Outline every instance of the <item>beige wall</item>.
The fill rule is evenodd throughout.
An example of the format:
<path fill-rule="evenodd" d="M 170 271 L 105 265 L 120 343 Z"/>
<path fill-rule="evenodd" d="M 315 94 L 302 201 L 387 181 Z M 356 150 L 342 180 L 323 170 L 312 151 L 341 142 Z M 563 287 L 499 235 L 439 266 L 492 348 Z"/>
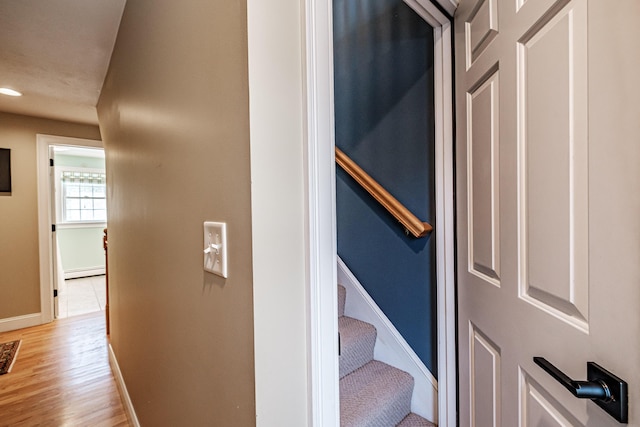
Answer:
<path fill-rule="evenodd" d="M 136 412 L 142 426 L 252 426 L 255 422 L 250 170 L 246 5 L 244 0 L 218 1 L 128 0 L 98 110 L 105 149 L 108 185 L 111 342 Z M 226 221 L 229 252 L 228 275 L 226 280 L 203 271 L 203 221 Z"/>
<path fill-rule="evenodd" d="M 100 140 L 100 134 L 97 126 L 75 124 L 57 121 L 4 113 L 0 113 L 0 148 L 10 148 L 12 168 L 12 192 L 10 196 L 0 194 L 0 319 L 40 312 L 40 296 L 38 242 L 37 173 L 36 166 L 36 137 L 37 133 Z"/>

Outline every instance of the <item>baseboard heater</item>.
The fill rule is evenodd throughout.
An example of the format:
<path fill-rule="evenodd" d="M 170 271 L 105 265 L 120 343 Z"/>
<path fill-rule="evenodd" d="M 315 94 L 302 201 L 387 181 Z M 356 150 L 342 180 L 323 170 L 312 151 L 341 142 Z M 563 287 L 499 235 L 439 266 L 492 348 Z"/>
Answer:
<path fill-rule="evenodd" d="M 103 267 L 95 267 L 86 269 L 82 269 L 66 270 L 64 273 L 64 280 L 71 279 L 87 277 L 102 275 L 106 275 L 106 269 L 103 265 Z"/>

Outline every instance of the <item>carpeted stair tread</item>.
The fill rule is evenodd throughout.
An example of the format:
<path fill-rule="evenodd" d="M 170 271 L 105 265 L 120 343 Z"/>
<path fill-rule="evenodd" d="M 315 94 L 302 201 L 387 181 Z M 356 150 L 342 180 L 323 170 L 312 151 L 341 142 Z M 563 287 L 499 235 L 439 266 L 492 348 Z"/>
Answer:
<path fill-rule="evenodd" d="M 410 405 L 414 382 L 413 378 L 407 373 L 381 362 L 373 360 L 340 380 L 340 395 L 341 427 L 382 427 L 395 426 L 403 420 L 410 412 Z"/>
<path fill-rule="evenodd" d="M 360 321 L 356 319 L 345 316 L 338 317 L 338 328 L 340 336 L 339 377 L 342 378 L 369 362 L 373 360 L 374 350 L 377 333 L 375 327 L 368 323 Z"/>
<path fill-rule="evenodd" d="M 340 285 L 338 285 L 338 316 L 344 316 L 345 307 L 346 299 L 346 290 L 344 286 Z"/>
<path fill-rule="evenodd" d="M 396 427 L 435 427 L 435 425 L 424 418 L 414 413 L 411 413 L 401 421 Z"/>

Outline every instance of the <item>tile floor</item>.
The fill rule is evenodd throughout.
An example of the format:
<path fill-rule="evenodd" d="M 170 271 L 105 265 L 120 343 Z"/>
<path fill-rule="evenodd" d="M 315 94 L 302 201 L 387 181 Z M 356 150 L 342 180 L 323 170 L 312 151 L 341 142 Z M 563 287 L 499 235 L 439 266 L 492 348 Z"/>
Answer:
<path fill-rule="evenodd" d="M 106 294 L 105 275 L 65 280 L 64 284 L 60 286 L 58 299 L 59 309 L 58 318 L 63 318 L 104 310 L 106 299 Z"/>

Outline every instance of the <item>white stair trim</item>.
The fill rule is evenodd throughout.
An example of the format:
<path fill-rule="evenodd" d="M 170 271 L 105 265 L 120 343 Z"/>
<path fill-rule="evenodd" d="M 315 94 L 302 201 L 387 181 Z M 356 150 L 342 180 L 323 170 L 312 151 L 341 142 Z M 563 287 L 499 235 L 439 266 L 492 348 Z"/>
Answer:
<path fill-rule="evenodd" d="M 338 269 L 337 273 L 338 283 L 347 289 L 347 297 L 345 307 L 345 315 L 373 324 L 377 331 L 377 338 L 374 351 L 374 358 L 404 371 L 412 375 L 415 382 L 411 405 L 411 411 L 432 422 L 437 422 L 438 395 L 436 379 L 365 290 L 343 261 L 338 256 Z"/>
<path fill-rule="evenodd" d="M 129 420 L 134 427 L 141 427 L 131 400 L 123 377 L 115 354 L 110 343 L 108 346 L 109 361 L 118 389 L 119 389 L 124 408 L 129 418 Z"/>

